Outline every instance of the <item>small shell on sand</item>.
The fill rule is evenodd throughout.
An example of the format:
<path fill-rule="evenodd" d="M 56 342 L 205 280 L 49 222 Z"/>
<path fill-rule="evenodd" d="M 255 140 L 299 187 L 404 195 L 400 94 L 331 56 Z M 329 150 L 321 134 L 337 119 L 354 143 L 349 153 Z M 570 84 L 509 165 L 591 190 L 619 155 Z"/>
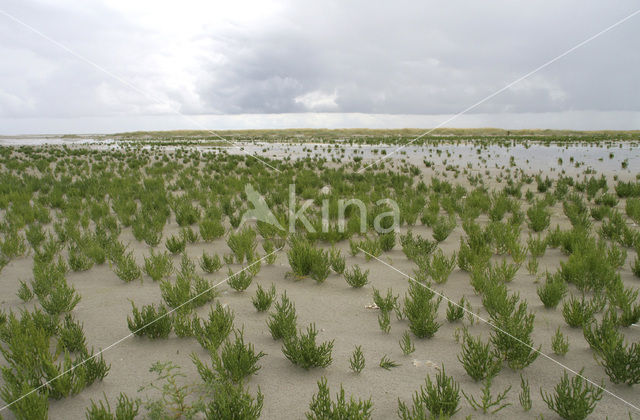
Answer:
<path fill-rule="evenodd" d="M 367 305 L 366 304 L 365 309 L 379 309 L 379 307 L 374 303 L 371 304 Z"/>
<path fill-rule="evenodd" d="M 437 370 L 438 366 L 435 363 L 429 360 L 421 360 L 413 359 L 412 363 L 414 367 L 421 368 L 421 367 L 432 368 L 436 368 Z"/>

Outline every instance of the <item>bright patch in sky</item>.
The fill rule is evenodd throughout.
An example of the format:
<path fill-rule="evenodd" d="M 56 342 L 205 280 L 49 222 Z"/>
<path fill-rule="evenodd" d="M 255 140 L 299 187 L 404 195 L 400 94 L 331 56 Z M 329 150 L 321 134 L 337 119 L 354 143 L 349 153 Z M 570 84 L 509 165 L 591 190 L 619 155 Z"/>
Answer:
<path fill-rule="evenodd" d="M 354 124 L 360 127 L 411 124 L 439 125 L 440 116 L 454 115 L 633 12 L 639 7 L 634 1 L 587 3 L 575 0 L 559 3 L 546 0 L 525 3 L 493 0 L 485 2 L 451 1 L 376 3 L 360 0 L 351 2 L 237 1 L 191 0 L 179 3 L 151 1 L 5 0 L 0 10 L 25 24 L 0 14 L 0 133 L 74 131 L 119 131 L 147 127 L 154 120 L 159 128 L 200 128 L 193 121 L 216 125 L 206 127 L 254 127 L 257 123 L 285 128 L 326 124 L 328 128 Z M 566 120 L 566 128 L 640 128 L 640 78 L 636 69 L 640 68 L 640 14 L 472 110 L 467 117 L 454 120 L 447 126 L 463 126 L 473 122 L 483 126 L 558 128 Z M 34 32 L 38 31 L 104 70 L 94 67 Z"/>

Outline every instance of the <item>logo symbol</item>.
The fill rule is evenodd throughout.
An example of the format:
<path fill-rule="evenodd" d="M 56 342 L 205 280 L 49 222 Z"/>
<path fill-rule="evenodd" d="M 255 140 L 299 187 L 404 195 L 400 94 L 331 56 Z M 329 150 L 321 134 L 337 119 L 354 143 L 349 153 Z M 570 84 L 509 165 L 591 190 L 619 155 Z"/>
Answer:
<path fill-rule="evenodd" d="M 240 226 L 248 220 L 255 220 L 270 224 L 282 230 L 285 230 L 278 221 L 268 206 L 263 196 L 256 191 L 250 184 L 245 184 L 245 193 L 249 202 L 255 207 L 246 211 L 242 216 Z"/>

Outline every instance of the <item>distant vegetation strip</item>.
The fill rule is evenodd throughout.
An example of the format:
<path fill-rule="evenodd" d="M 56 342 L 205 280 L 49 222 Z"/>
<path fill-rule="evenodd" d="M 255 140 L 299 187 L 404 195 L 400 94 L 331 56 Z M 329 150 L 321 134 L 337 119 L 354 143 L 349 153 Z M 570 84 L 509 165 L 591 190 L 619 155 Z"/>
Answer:
<path fill-rule="evenodd" d="M 630 131 L 582 131 L 560 130 L 508 130 L 493 128 L 463 129 L 443 129 L 436 130 L 429 135 L 414 141 L 425 129 L 372 130 L 368 129 L 297 129 L 275 130 L 238 130 L 217 132 L 222 136 L 234 142 L 303 143 L 339 143 L 373 145 L 399 145 L 411 143 L 417 145 L 445 142 L 473 142 L 481 144 L 498 144 L 533 143 L 558 144 L 629 142 L 640 141 L 640 130 Z M 223 142 L 206 131 L 194 130 L 180 130 L 178 131 L 158 131 L 119 133 L 108 136 L 119 141 L 141 144 L 186 145 L 219 146 L 229 146 L 228 142 Z"/>

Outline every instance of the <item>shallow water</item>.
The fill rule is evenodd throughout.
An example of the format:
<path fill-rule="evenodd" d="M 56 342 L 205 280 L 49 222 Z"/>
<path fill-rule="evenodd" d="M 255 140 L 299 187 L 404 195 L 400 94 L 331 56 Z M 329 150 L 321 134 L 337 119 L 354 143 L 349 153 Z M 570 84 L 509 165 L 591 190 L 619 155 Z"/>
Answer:
<path fill-rule="evenodd" d="M 351 145 L 344 143 L 329 144 L 323 143 L 288 143 L 244 142 L 226 147 L 199 145 L 176 146 L 172 145 L 162 146 L 161 142 L 154 146 L 146 145 L 143 148 L 161 147 L 168 151 L 184 148 L 206 151 L 225 151 L 232 154 L 246 154 L 277 159 L 288 157 L 295 159 L 310 157 L 343 160 L 360 157 L 367 163 L 385 160 L 407 161 L 420 166 L 426 161 L 439 165 L 452 165 L 475 170 L 509 167 L 519 168 L 528 172 L 565 171 L 570 174 L 581 172 L 588 168 L 597 173 L 610 173 L 632 175 L 640 168 L 640 147 L 628 142 L 591 144 L 587 143 L 566 145 L 550 144 L 520 143 L 505 145 L 479 145 L 468 141 L 447 143 L 440 141 L 438 143 L 403 147 L 396 145 Z M 95 149 L 112 149 L 128 144 L 111 138 L 99 137 L 72 138 L 25 136 L 12 138 L 0 138 L 0 146 L 88 146 Z M 626 169 L 621 168 L 624 161 L 628 164 Z"/>
<path fill-rule="evenodd" d="M 628 143 L 619 143 L 609 147 L 602 145 L 566 145 L 520 144 L 505 146 L 496 145 L 480 146 L 469 143 L 408 146 L 402 149 L 398 146 L 340 145 L 337 149 L 334 145 L 320 144 L 292 144 L 265 143 L 261 144 L 246 144 L 243 151 L 249 154 L 274 158 L 288 156 L 295 159 L 307 156 L 329 158 L 334 157 L 340 161 L 358 156 L 369 162 L 381 160 L 406 160 L 419 166 L 424 165 L 424 161 L 429 161 L 437 165 L 458 165 L 462 168 L 470 166 L 476 170 L 484 168 L 497 168 L 513 166 L 531 172 L 566 171 L 570 173 L 581 172 L 588 168 L 598 173 L 626 173 L 630 174 L 640 168 L 640 148 Z M 236 148 L 229 148 L 230 153 L 242 153 Z M 626 160 L 628 164 L 627 169 L 622 170 L 622 163 Z"/>
<path fill-rule="evenodd" d="M 42 146 L 49 145 L 53 146 L 97 144 L 104 144 L 113 143 L 114 139 L 102 140 L 89 137 L 85 138 L 72 138 L 52 137 L 23 136 L 19 137 L 6 137 L 0 138 L 0 146 Z"/>

